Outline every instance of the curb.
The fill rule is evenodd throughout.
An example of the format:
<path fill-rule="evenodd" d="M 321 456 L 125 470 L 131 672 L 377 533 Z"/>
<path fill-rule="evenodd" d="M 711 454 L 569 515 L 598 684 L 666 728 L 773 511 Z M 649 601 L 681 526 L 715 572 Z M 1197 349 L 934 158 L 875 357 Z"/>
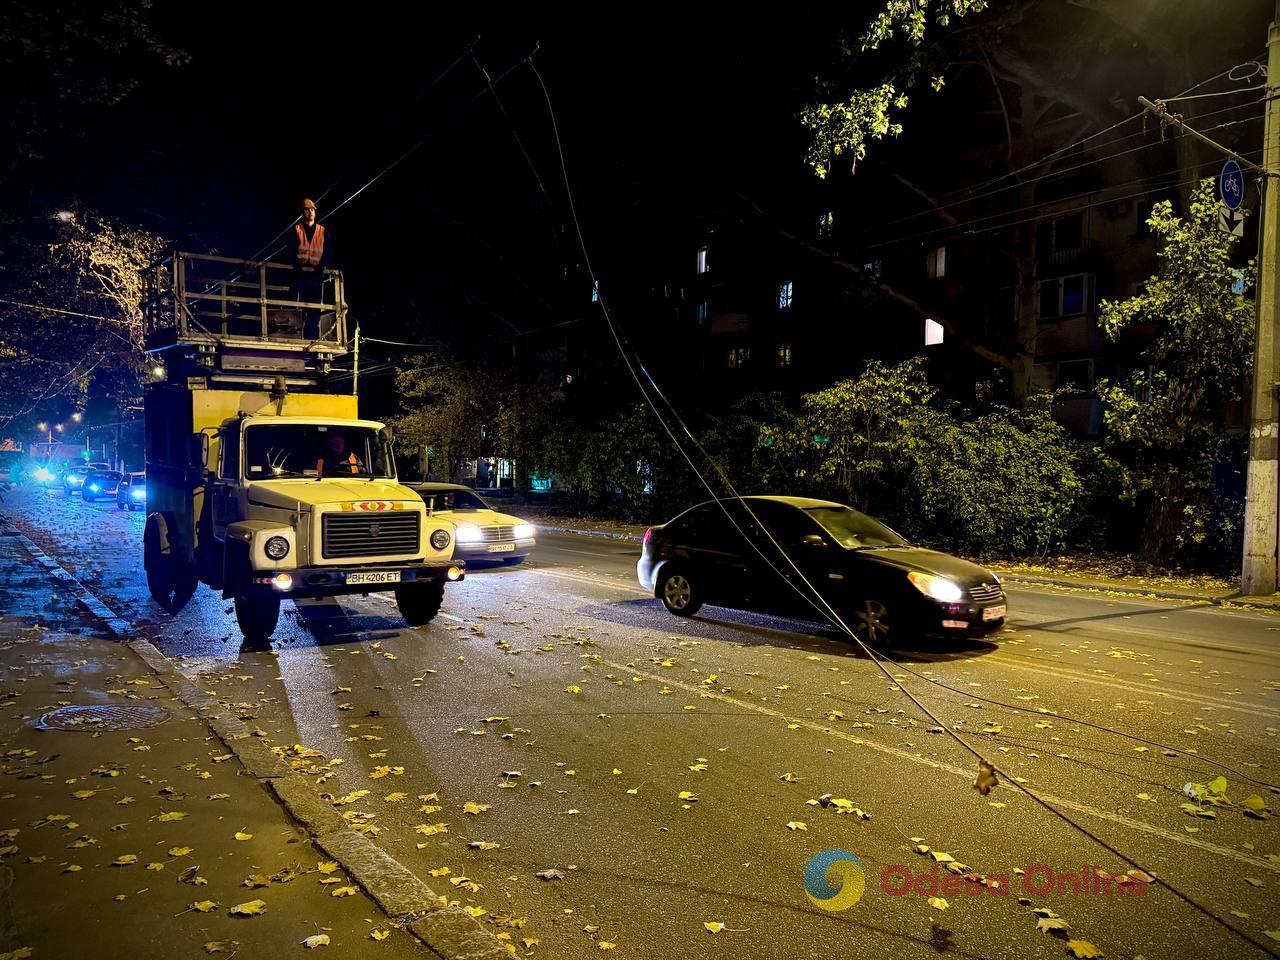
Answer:
<path fill-rule="evenodd" d="M 548 532 L 567 533 L 576 535 L 597 537 L 634 542 L 643 542 L 643 536 L 619 532 L 583 529 L 555 526 L 540 524 L 535 524 L 536 529 Z"/>
<path fill-rule="evenodd" d="M 364 836 L 350 829 L 334 808 L 322 800 L 309 779 L 292 771 L 240 720 L 220 712 L 223 706 L 202 691 L 148 639 L 137 637 L 134 629 L 56 561 L 48 556 L 7 517 L 0 517 L 42 567 L 74 594 L 80 603 L 153 671 L 174 696 L 197 714 L 252 775 L 276 798 L 288 816 L 306 828 L 312 842 L 334 860 L 382 908 L 389 918 L 400 922 L 435 955 L 446 960 L 507 960 L 511 951 L 483 925 L 460 908 L 441 905 L 446 901 L 399 861 Z"/>
<path fill-rule="evenodd" d="M 1276 612 L 1280 612 L 1280 604 L 1260 601 L 1237 595 L 1213 596 L 1117 585 L 1110 585 L 1092 582 L 1073 581 L 1008 573 L 1000 573 L 1002 581 L 1028 585 L 1051 586 L 1145 598 L 1176 600 L 1225 607 L 1239 607 Z"/>

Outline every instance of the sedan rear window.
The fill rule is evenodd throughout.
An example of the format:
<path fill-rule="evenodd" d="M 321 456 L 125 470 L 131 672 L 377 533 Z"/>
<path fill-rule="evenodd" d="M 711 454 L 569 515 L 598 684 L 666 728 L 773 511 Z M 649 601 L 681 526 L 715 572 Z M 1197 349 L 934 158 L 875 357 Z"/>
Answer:
<path fill-rule="evenodd" d="M 907 545 L 906 540 L 879 521 L 867 515 L 848 508 L 814 507 L 804 511 L 822 526 L 839 544 L 850 549 Z"/>

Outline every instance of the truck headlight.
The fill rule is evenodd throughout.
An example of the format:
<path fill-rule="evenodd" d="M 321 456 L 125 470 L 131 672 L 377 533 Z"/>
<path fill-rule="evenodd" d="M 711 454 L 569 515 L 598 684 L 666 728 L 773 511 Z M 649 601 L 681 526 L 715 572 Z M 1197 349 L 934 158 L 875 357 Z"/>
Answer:
<path fill-rule="evenodd" d="M 279 536 L 272 536 L 265 541 L 264 548 L 265 555 L 275 561 L 281 560 L 288 555 L 290 548 L 289 542 L 285 537 Z"/>
<path fill-rule="evenodd" d="M 513 532 L 515 539 L 519 540 L 532 539 L 535 537 L 535 529 L 534 525 L 526 523 L 516 524 Z"/>
<path fill-rule="evenodd" d="M 964 599 L 964 590 L 957 584 L 947 579 L 934 575 L 912 571 L 908 573 L 908 580 L 922 593 L 937 601 L 951 603 L 958 602 Z"/>
<path fill-rule="evenodd" d="M 483 535 L 481 529 L 475 525 L 461 525 L 456 528 L 456 539 L 459 544 L 472 543 L 481 542 Z"/>
<path fill-rule="evenodd" d="M 443 550 L 449 546 L 451 542 L 451 537 L 448 531 L 444 529 L 439 529 L 430 534 L 430 542 L 433 548 L 437 550 Z"/>

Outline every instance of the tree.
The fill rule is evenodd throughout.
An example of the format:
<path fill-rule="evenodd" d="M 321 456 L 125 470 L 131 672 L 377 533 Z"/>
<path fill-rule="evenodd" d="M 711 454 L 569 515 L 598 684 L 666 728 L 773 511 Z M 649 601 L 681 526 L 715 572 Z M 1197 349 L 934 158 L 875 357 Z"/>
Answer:
<path fill-rule="evenodd" d="M 1255 306 L 1243 291 L 1253 285 L 1256 267 L 1251 259 L 1242 269 L 1231 265 L 1236 238 L 1218 230 L 1213 181 L 1203 180 L 1192 197 L 1189 216 L 1177 217 L 1169 201 L 1154 205 L 1148 224 L 1159 241 L 1158 270 L 1140 294 L 1123 301 L 1104 301 L 1100 321 L 1107 338 L 1117 342 L 1140 326 L 1154 332 L 1141 357 L 1148 369 L 1138 369 L 1121 381 L 1102 384 L 1098 390 L 1105 404 L 1106 448 L 1116 467 L 1119 485 L 1125 500 L 1144 505 L 1146 513 L 1138 557 L 1148 563 L 1167 564 L 1224 532 L 1214 515 L 1214 470 L 1231 456 L 1233 443 L 1225 434 L 1225 415 L 1230 405 L 1241 401 L 1251 365 Z"/>
<path fill-rule="evenodd" d="M 1134 113 L 1138 93 L 1173 95 L 1231 63 L 1231 49 L 1255 49 L 1234 24 L 1212 46 L 1202 42 L 1213 8 L 1190 4 L 1160 11 L 1124 0 L 1074 0 L 1069 4 L 1039 0 L 984 2 L 887 0 L 854 49 L 843 49 L 829 72 L 839 79 L 820 83 L 817 100 L 802 111 L 800 119 L 810 136 L 806 159 L 819 178 L 852 171 L 873 144 L 900 136 L 916 92 L 928 88 L 962 104 L 970 134 L 990 117 L 998 118 L 1005 144 L 1003 187 L 992 195 L 940 202 L 939 189 L 955 187 L 939 181 L 928 163 L 914 172 L 908 158 L 897 164 L 893 178 L 907 188 L 944 227 L 960 228 L 975 216 L 996 227 L 1003 217 L 1009 226 L 992 234 L 996 282 L 1013 288 L 1013 323 L 976 334 L 963 316 L 875 277 L 882 294 L 943 325 L 951 339 L 1004 371 L 1014 405 L 1022 408 L 1030 397 L 1038 337 L 1041 254 L 1036 209 L 1046 219 L 1071 208 L 1046 191 L 1045 176 L 1072 166 L 1065 153 L 1046 147 L 1064 146 L 1109 128 Z M 1135 182 L 1163 183 L 1186 200 L 1200 172 L 1201 153 L 1187 137 L 1174 136 L 1177 176 L 1160 171 L 1158 179 L 1143 165 L 1147 155 L 1111 148 L 1110 171 L 1130 194 Z M 834 256 L 808 244 L 840 267 L 864 275 L 859 258 Z M 1089 203 L 1105 197 L 1105 186 Z"/>
<path fill-rule="evenodd" d="M 492 406 L 481 378 L 460 364 L 428 356 L 416 365 L 398 370 L 396 377 L 397 387 L 407 411 L 393 421 L 403 449 L 413 445 L 429 453 L 430 472 L 447 480 L 453 480 L 459 476 L 463 461 L 479 457 L 484 451 L 485 427 L 492 414 Z"/>
<path fill-rule="evenodd" d="M 145 363 L 142 303 L 144 268 L 158 257 L 166 242 L 162 238 L 136 227 L 118 223 L 84 210 L 61 228 L 61 235 L 22 264 L 24 280 L 10 299 L 38 306 L 0 305 L 0 314 L 7 318 L 0 332 L 0 415 L 11 420 L 58 396 L 71 393 L 82 406 L 92 383 L 96 392 L 122 403 L 138 398 Z"/>

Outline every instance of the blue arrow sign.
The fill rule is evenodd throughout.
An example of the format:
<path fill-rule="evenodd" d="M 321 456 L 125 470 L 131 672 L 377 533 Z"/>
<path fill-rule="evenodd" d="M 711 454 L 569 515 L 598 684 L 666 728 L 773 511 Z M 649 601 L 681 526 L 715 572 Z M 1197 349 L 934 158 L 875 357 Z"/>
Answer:
<path fill-rule="evenodd" d="M 1231 210 L 1238 209 L 1243 200 L 1245 184 L 1242 172 L 1237 162 L 1229 159 L 1224 165 L 1220 174 L 1219 181 L 1220 194 L 1223 204 Z"/>

